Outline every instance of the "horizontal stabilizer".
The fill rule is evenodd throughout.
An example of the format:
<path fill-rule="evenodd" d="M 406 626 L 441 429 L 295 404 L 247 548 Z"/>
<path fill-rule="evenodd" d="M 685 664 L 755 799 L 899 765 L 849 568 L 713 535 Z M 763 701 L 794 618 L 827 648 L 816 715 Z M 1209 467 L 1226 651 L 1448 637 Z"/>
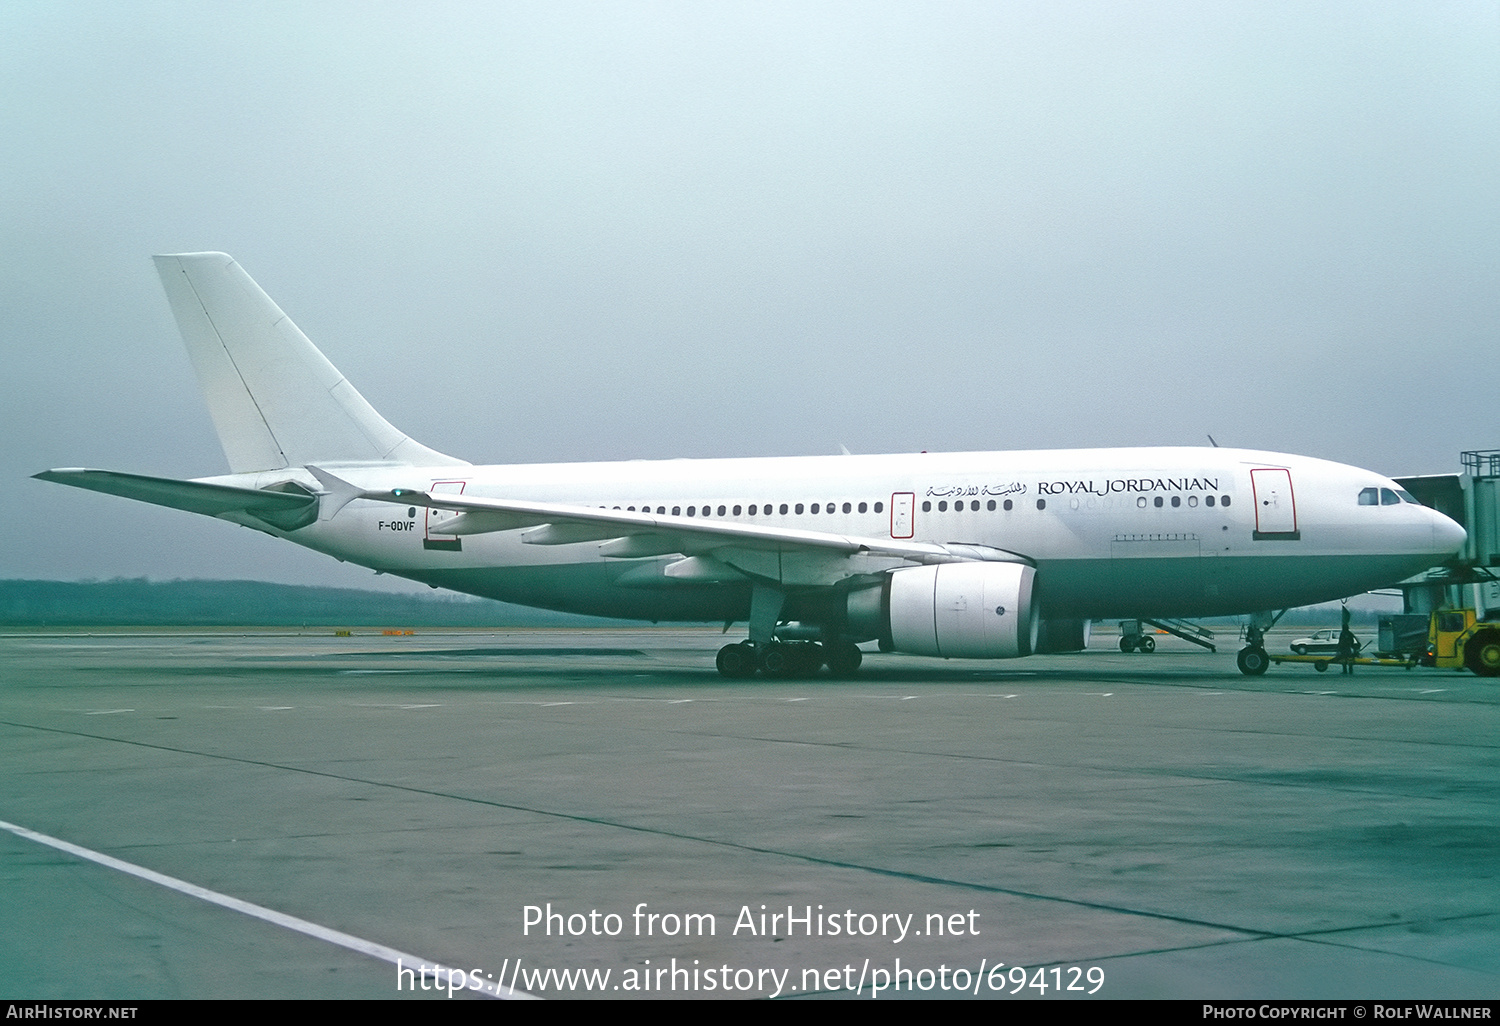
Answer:
<path fill-rule="evenodd" d="M 53 469 L 36 474 L 35 478 L 215 517 L 237 514 L 246 514 L 282 530 L 294 530 L 313 522 L 317 515 L 318 496 L 304 491 L 272 491 L 80 468 Z"/>

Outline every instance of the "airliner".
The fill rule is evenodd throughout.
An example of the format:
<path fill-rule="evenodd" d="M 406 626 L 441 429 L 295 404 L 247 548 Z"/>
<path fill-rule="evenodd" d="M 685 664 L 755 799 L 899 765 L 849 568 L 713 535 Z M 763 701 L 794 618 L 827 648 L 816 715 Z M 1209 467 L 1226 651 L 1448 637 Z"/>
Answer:
<path fill-rule="evenodd" d="M 938 658 L 999 659 L 1083 648 L 1091 619 L 1252 615 L 1238 665 L 1246 675 L 1266 672 L 1263 633 L 1275 611 L 1386 587 L 1454 556 L 1466 537 L 1463 528 L 1377 473 L 1320 459 L 1223 447 L 1130 448 L 478 466 L 432 450 L 399 431 L 381 416 L 232 258 L 219 252 L 154 257 L 232 473 L 185 481 L 81 468 L 51 469 L 35 477 L 224 519 L 365 567 L 447 589 L 546 609 L 646 621 L 745 623 L 746 637 L 719 650 L 716 669 L 729 678 L 854 675 L 863 660 L 861 645 Z"/>

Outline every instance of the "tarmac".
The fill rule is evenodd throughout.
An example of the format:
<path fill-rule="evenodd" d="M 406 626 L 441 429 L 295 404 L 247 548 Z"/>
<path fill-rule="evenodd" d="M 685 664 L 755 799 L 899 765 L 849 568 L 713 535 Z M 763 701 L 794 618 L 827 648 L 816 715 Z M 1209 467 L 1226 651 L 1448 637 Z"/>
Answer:
<path fill-rule="evenodd" d="M 695 629 L 421 631 L 407 636 L 321 631 L 13 631 L 0 634 L 0 994 L 11 999 L 304 998 L 648 997 L 1375 999 L 1500 998 L 1500 684 L 1453 671 L 1358 668 L 1352 677 L 1289 664 L 1252 679 L 1236 672 L 1232 639 L 1213 655 L 1164 636 L 1154 655 L 1121 654 L 1105 634 L 1085 653 L 992 663 L 869 653 L 857 680 L 725 681 L 712 670 L 719 632 Z M 1267 647 L 1284 651 L 1293 632 L 1276 631 Z"/>

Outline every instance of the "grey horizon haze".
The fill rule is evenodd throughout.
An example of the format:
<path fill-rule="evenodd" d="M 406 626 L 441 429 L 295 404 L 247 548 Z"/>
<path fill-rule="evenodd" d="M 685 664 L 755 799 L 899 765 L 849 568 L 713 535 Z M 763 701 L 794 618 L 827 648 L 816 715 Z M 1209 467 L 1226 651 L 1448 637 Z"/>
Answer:
<path fill-rule="evenodd" d="M 0 549 L 0 578 L 217 577 L 362 587 L 409 587 L 228 524 L 28 479 L 47 467 L 84 466 L 185 478 L 227 470 L 149 256 L 155 252 L 230 252 L 386 418 L 421 443 L 480 464 L 900 451 L 1222 444 L 1317 455 L 1394 475 L 1456 471 L 1459 449 L 1500 447 L 1494 380 L 1500 296 L 1500 10 L 1495 3 L 1261 5 L 1246 3 L 895 4 L 57 4 L 21 0 L 0 9 L 1 428 L 4 478 L 23 500 Z"/>

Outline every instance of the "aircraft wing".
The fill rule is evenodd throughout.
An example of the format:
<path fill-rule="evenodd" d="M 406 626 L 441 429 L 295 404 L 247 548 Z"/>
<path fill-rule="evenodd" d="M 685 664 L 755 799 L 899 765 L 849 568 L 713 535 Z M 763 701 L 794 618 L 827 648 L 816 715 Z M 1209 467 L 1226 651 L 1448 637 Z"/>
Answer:
<path fill-rule="evenodd" d="M 318 496 L 304 490 L 290 491 L 263 490 L 82 468 L 62 468 L 37 473 L 35 478 L 243 523 L 247 517 L 284 530 L 293 530 L 311 523 L 317 516 Z"/>
<path fill-rule="evenodd" d="M 523 543 L 549 545 L 600 542 L 600 555 L 623 558 L 682 554 L 685 558 L 665 567 L 665 577 L 686 580 L 711 580 L 759 577 L 794 585 L 821 585 L 906 564 L 983 561 L 1015 562 L 1034 565 L 1026 556 L 987 546 L 955 543 L 914 542 L 566 504 L 486 498 L 399 488 L 387 491 L 362 491 L 356 497 L 402 505 L 415 505 L 451 512 L 455 515 L 431 525 L 432 533 L 456 536 L 520 530 Z M 338 481 L 325 471 L 310 468 L 326 486 Z"/>

